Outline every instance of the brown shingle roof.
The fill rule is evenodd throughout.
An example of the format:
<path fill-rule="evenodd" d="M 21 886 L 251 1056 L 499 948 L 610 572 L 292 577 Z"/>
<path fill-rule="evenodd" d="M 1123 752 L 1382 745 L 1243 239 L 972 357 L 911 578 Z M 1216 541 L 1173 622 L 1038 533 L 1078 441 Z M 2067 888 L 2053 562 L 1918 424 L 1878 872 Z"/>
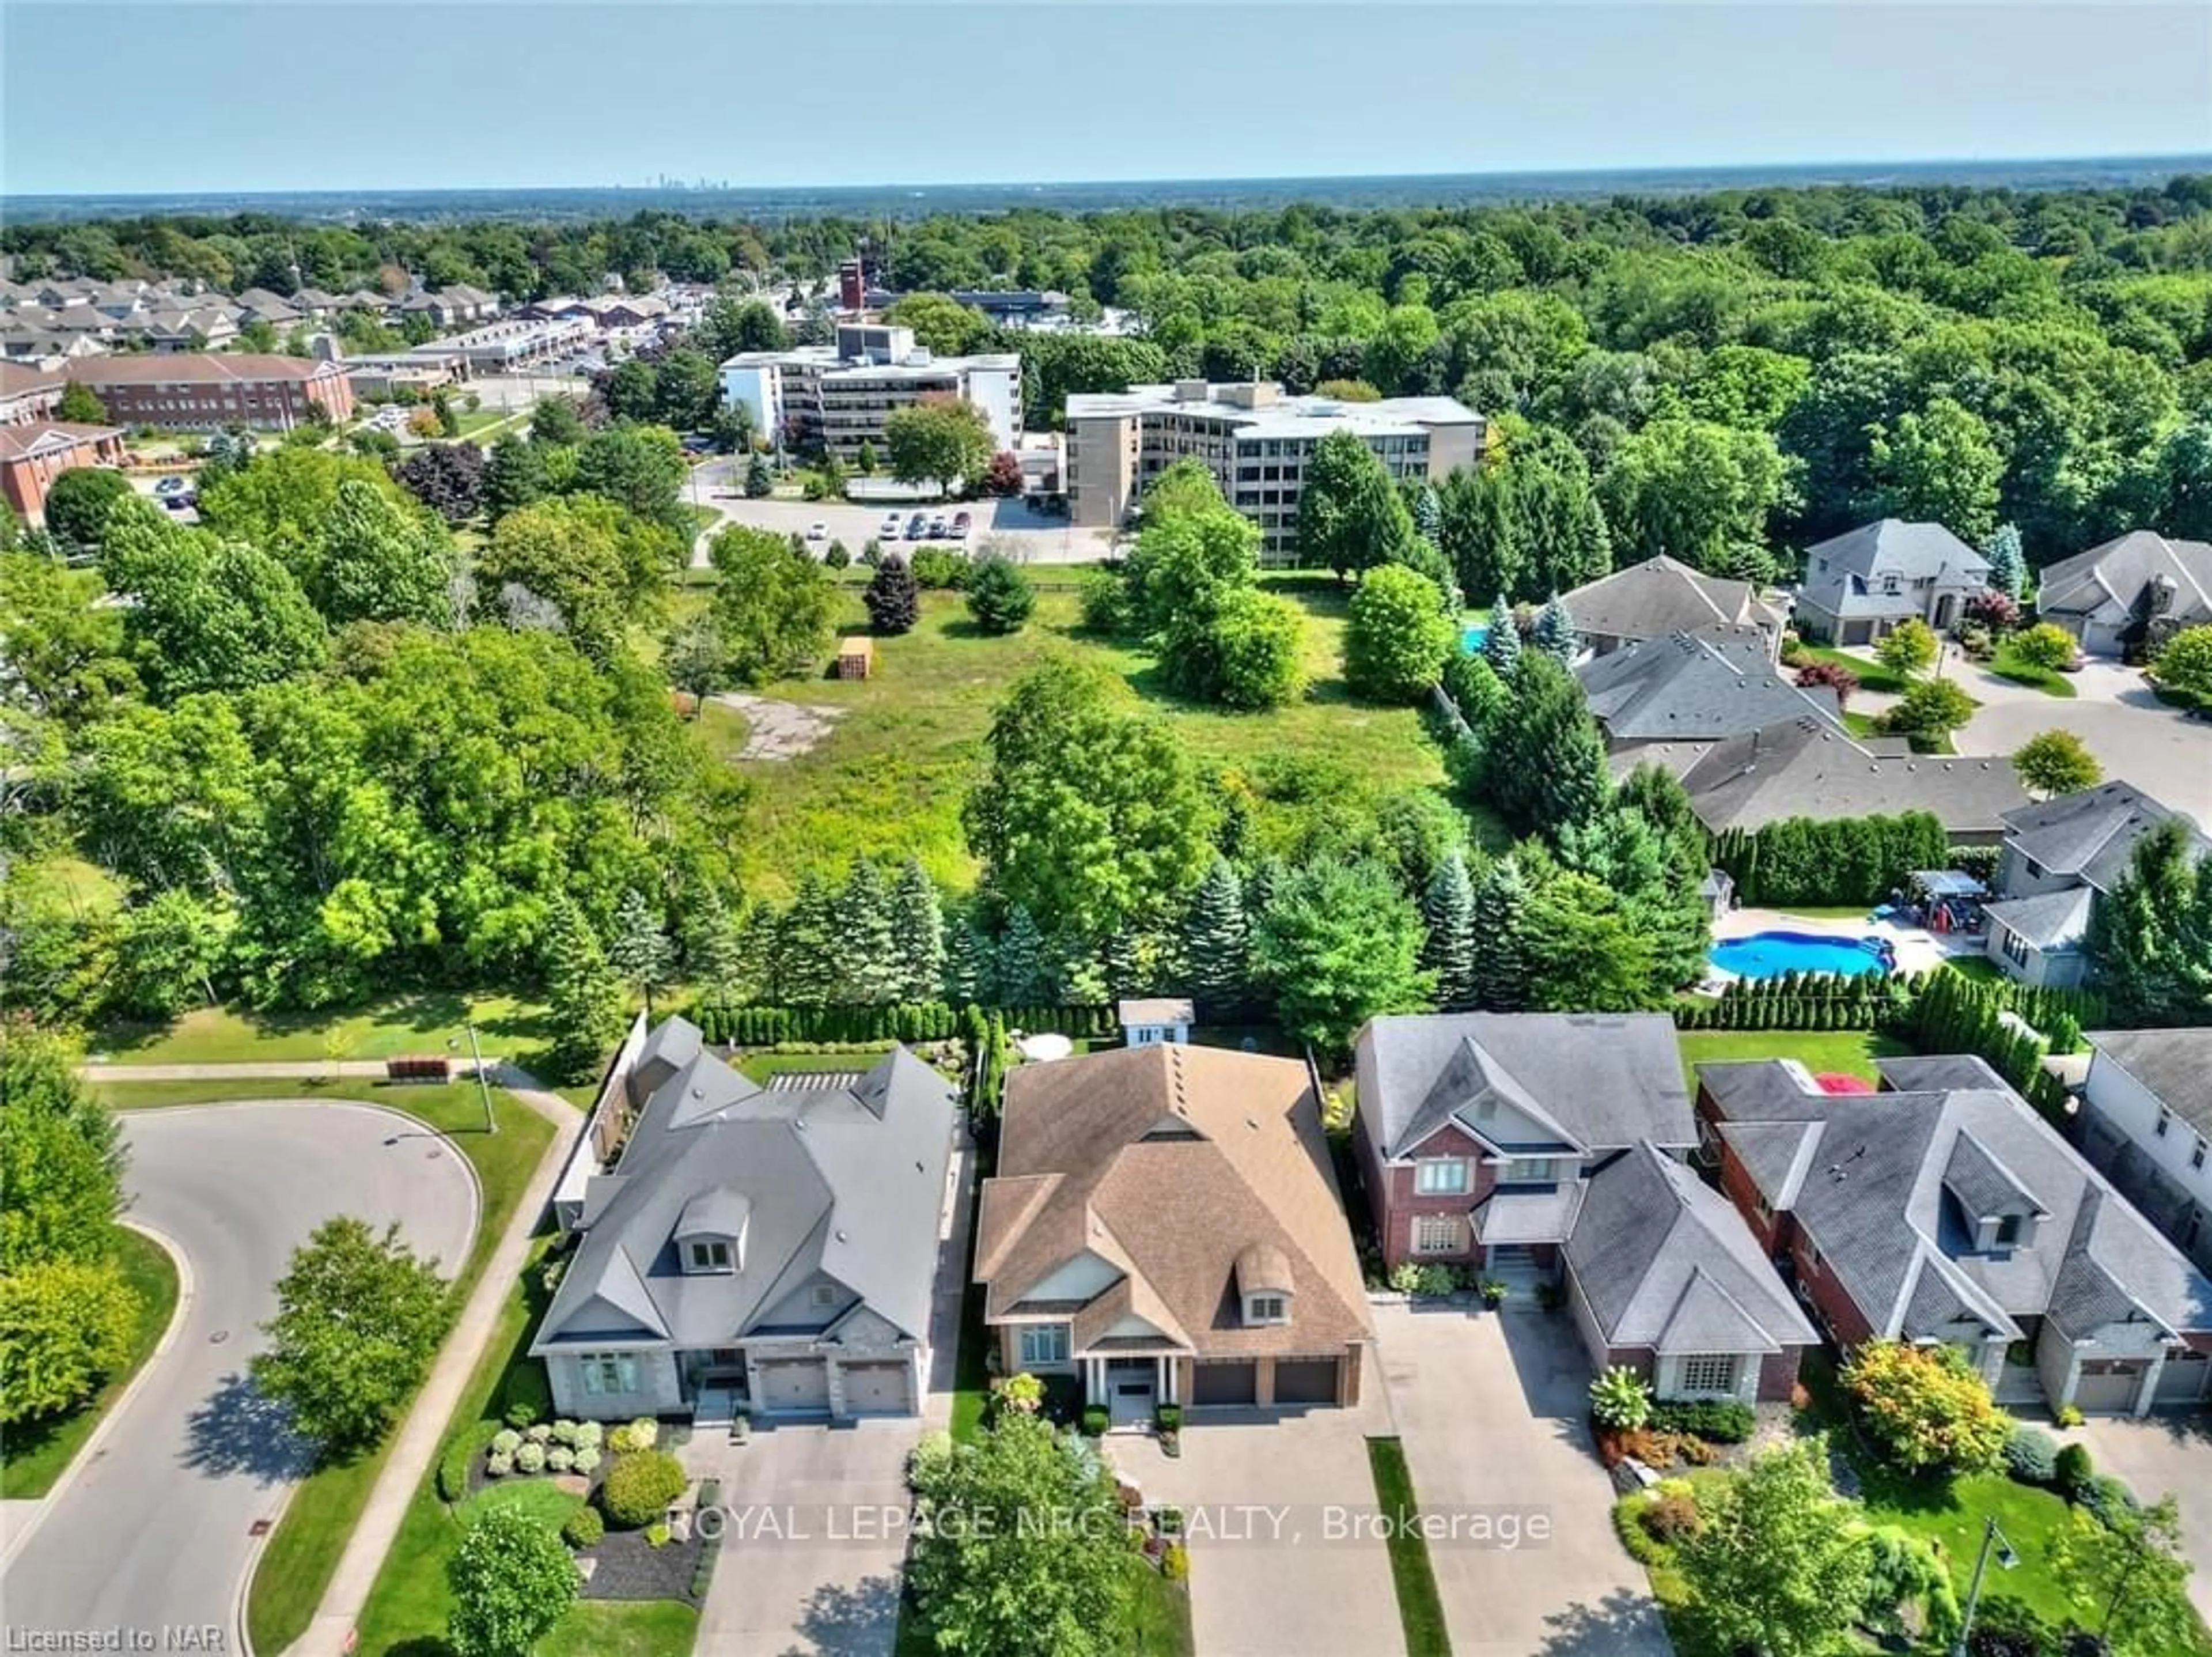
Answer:
<path fill-rule="evenodd" d="M 1009 1077 L 998 1176 L 985 1182 L 979 1221 L 975 1276 L 988 1285 L 987 1318 L 1002 1318 L 1057 1269 L 1088 1252 L 1108 1261 L 1122 1275 L 1077 1314 L 1073 1336 L 1079 1352 L 1127 1314 L 1142 1318 L 1180 1343 L 1208 1355 L 1325 1353 L 1370 1336 L 1362 1279 L 1330 1169 L 1308 1071 L 1298 1061 L 1166 1044 L 1024 1067 Z M 1289 1281 L 1291 1319 L 1285 1325 L 1246 1328 L 1241 1323 L 1236 1267 L 1255 1252 Z"/>
<path fill-rule="evenodd" d="M 12 461 L 48 453 L 65 453 L 82 445 L 124 436 L 121 428 L 88 423 L 36 421 L 0 425 L 0 460 Z"/>
<path fill-rule="evenodd" d="M 343 375 L 343 367 L 338 363 L 271 354 L 235 354 L 183 353 L 173 355 L 106 356 L 70 364 L 69 377 L 88 385 L 240 381 L 305 381 Z"/>

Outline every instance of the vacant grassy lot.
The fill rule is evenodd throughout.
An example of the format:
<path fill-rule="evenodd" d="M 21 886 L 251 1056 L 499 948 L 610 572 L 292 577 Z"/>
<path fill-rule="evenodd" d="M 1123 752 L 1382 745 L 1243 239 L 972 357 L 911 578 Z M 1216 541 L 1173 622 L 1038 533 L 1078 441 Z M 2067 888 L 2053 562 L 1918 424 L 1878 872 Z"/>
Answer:
<path fill-rule="evenodd" d="M 975 872 L 959 825 L 960 804 L 983 764 L 983 742 L 994 706 L 1023 672 L 1056 651 L 1100 664 L 1127 685 L 1130 701 L 1165 716 L 1203 764 L 1227 767 L 1277 752 L 1329 758 L 1376 786 L 1442 786 L 1442 756 L 1413 708 L 1374 708 L 1352 701 L 1339 673 L 1346 601 L 1326 578 L 1297 577 L 1270 582 L 1306 612 L 1305 659 L 1312 685 L 1304 701 L 1271 714 L 1240 715 L 1189 703 L 1167 691 L 1150 656 L 1079 631 L 1077 593 L 1060 588 L 1041 592 L 1033 621 L 1013 637 L 988 637 L 972 627 L 957 594 L 926 593 L 921 624 L 910 635 L 878 640 L 876 676 L 860 683 L 824 679 L 769 686 L 769 696 L 850 710 L 818 748 L 795 761 L 747 764 L 741 768 L 757 787 L 741 853 L 749 892 L 781 899 L 806 870 L 841 871 L 856 853 L 891 861 L 917 855 L 938 880 L 958 888 L 971 884 Z M 854 590 L 841 595 L 846 631 L 865 631 L 866 615 Z"/>
<path fill-rule="evenodd" d="M 1694 1093 L 1698 1063 L 1796 1058 L 1814 1075 L 1827 1072 L 1856 1075 L 1871 1082 L 1877 1080 L 1876 1058 L 1910 1053 L 1910 1047 L 1884 1034 L 1858 1031 L 1810 1032 L 1771 1030 L 1768 1031 L 1682 1032 L 1678 1037 L 1686 1076 Z"/>
<path fill-rule="evenodd" d="M 167 1250 L 137 1231 L 122 1228 L 116 1251 L 125 1278 L 140 1301 L 128 1359 L 89 1401 L 70 1412 L 14 1425 L 8 1430 L 5 1458 L 0 1459 L 0 1496 L 11 1500 L 45 1496 L 151 1355 L 175 1313 L 179 1290 L 178 1272 Z"/>
<path fill-rule="evenodd" d="M 163 1065 L 298 1060 L 367 1060 L 401 1054 L 447 1053 L 448 1041 L 459 1041 L 458 1057 L 468 1058 L 465 1025 L 473 1020 L 485 1054 L 525 1063 L 543 1039 L 541 1008 L 507 995 L 424 991 L 397 996 L 348 1012 L 259 1013 L 222 1007 L 196 1009 L 166 1026 L 119 1026 L 99 1033 L 93 1041 L 93 1057 L 121 1063 Z"/>

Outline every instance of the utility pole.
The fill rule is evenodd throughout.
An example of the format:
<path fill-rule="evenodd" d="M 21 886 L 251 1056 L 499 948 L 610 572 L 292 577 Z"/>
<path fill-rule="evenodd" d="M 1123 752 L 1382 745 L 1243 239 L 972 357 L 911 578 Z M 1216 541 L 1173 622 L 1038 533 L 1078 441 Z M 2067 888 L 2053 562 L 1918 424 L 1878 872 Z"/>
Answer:
<path fill-rule="evenodd" d="M 465 1023 L 477 1080 L 478 1083 L 487 1135 L 496 1135 L 498 1128 L 483 1061 L 477 1027 L 471 1020 Z M 448 1039 L 448 1048 L 458 1050 L 458 1039 Z"/>

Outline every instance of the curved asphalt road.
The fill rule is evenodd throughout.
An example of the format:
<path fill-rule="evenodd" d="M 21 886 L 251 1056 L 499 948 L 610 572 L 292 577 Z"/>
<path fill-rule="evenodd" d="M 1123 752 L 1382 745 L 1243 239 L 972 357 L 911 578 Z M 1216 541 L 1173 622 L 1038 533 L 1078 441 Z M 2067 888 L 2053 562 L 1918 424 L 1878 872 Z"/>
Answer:
<path fill-rule="evenodd" d="M 116 1630 L 127 1654 L 132 1630 L 151 1631 L 146 1651 L 176 1650 L 161 1641 L 165 1625 L 210 1625 L 219 1631 L 216 1652 L 234 1651 L 243 1575 L 255 1549 L 251 1526 L 275 1515 L 303 1465 L 298 1444 L 244 1379 L 292 1251 L 321 1221 L 339 1215 L 358 1215 L 379 1228 L 395 1221 L 415 1249 L 435 1255 L 449 1276 L 461 1265 L 477 1223 L 477 1192 L 464 1159 L 433 1133 L 395 1114 L 365 1106 L 295 1100 L 161 1110 L 129 1114 L 131 1216 L 166 1237 L 185 1254 L 191 1298 L 170 1339 L 87 1459 L 82 1457 L 9 1560 L 0 1593 L 11 1651 L 29 1630 Z"/>

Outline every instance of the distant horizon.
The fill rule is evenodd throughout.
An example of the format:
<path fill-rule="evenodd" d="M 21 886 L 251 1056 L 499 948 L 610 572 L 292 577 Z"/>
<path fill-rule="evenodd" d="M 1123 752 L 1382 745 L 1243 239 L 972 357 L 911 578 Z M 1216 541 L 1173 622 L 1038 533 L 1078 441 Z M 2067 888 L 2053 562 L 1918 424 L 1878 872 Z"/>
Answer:
<path fill-rule="evenodd" d="M 1923 0 L 1910 4 L 1817 0 L 1600 0 L 1595 3 L 898 3 L 501 4 L 302 0 L 160 4 L 143 0 L 7 0 L 0 88 L 0 192 L 23 200 L 347 192 L 643 191 L 665 178 L 725 181 L 733 190 L 948 190 L 1049 186 L 1571 175 L 1595 171 L 1941 165 L 2196 155 L 2212 140 L 2212 9 L 2193 0 Z"/>

